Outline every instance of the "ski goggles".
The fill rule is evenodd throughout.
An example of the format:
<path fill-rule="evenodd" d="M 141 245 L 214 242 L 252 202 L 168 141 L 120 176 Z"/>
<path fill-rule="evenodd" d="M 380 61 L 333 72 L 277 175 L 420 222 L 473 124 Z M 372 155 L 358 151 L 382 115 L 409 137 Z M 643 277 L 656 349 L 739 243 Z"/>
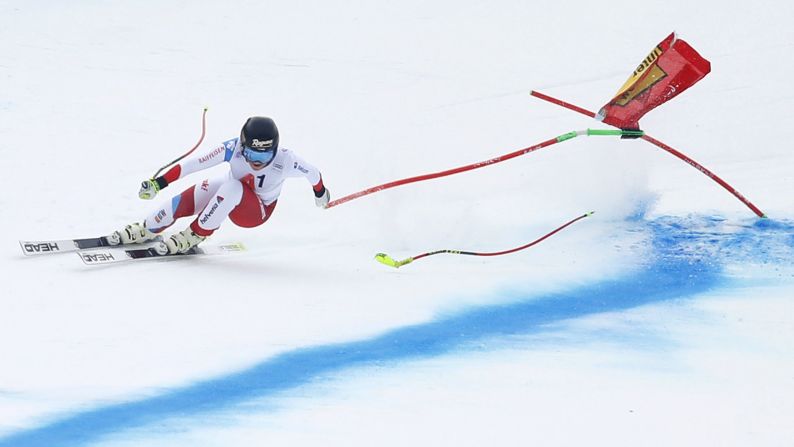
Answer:
<path fill-rule="evenodd" d="M 268 163 L 274 159 L 276 151 L 275 148 L 270 149 L 263 151 L 252 148 L 247 146 L 243 146 L 242 154 L 246 161 L 264 164 Z"/>

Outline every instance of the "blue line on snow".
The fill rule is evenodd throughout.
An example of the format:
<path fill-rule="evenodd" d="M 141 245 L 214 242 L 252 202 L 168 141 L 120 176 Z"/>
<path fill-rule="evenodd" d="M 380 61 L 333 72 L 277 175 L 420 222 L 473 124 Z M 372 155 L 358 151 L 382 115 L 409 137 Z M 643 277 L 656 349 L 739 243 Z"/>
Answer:
<path fill-rule="evenodd" d="M 368 340 L 300 349 L 279 355 L 249 369 L 168 392 L 160 396 L 88 410 L 41 427 L 12 434 L 0 440 L 0 447 L 51 446 L 83 445 L 115 432 L 159 422 L 170 417 L 182 417 L 220 410 L 242 402 L 265 397 L 308 383 L 319 377 L 344 368 L 435 356 L 459 350 L 481 339 L 539 332 L 550 323 L 597 313 L 623 310 L 650 303 L 696 295 L 723 284 L 727 279 L 722 273 L 723 263 L 730 258 L 761 253 L 775 262 L 778 255 L 791 260 L 793 226 L 788 224 L 749 225 L 737 231 L 723 231 L 722 220 L 714 218 L 698 219 L 661 218 L 654 221 L 637 222 L 651 230 L 652 255 L 645 267 L 624 277 L 509 304 L 476 308 L 426 323 L 397 329 Z M 772 253 L 764 248 L 774 239 Z"/>

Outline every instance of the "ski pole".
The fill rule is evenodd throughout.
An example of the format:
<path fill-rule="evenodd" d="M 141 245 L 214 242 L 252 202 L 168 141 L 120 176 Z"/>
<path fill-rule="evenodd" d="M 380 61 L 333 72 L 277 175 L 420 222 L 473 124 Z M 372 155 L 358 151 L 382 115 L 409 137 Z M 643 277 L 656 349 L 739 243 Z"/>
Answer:
<path fill-rule="evenodd" d="M 760 218 L 766 218 L 766 216 L 762 211 L 746 198 L 741 193 L 718 176 L 691 158 L 662 142 L 647 134 L 643 134 L 638 137 L 658 147 L 680 159 L 693 167 L 717 183 L 733 195 L 743 203 Z M 536 91 L 531 91 L 531 95 L 546 101 L 563 107 L 593 118 L 597 117 L 594 113 L 588 110 Z"/>
<path fill-rule="evenodd" d="M 197 143 L 187 152 L 181 156 L 169 163 L 161 167 L 151 178 L 157 178 L 162 171 L 185 158 L 193 152 L 199 147 L 203 140 L 205 135 L 206 129 L 206 115 L 209 108 L 204 106 L 202 116 L 202 128 L 200 137 Z"/>
<path fill-rule="evenodd" d="M 455 254 L 477 256 L 498 256 L 513 253 L 533 246 L 539 243 L 578 221 L 594 214 L 594 211 L 579 216 L 569 221 L 550 232 L 531 242 L 521 246 L 507 250 L 492 252 L 476 252 L 446 249 L 429 252 L 424 253 L 398 261 L 384 253 L 379 253 L 375 255 L 375 259 L 379 262 L 390 267 L 398 268 L 404 265 L 409 264 L 416 260 L 429 256 L 440 254 Z"/>
<path fill-rule="evenodd" d="M 573 131 L 525 148 L 487 160 L 439 172 L 412 177 L 394 181 L 369 188 L 329 202 L 328 208 L 333 207 L 370 194 L 399 186 L 417 182 L 429 180 L 452 175 L 480 168 L 515 158 L 526 154 L 576 137 L 581 135 L 594 136 L 627 136 L 638 137 L 644 134 L 638 130 L 608 130 L 586 129 L 587 130 Z"/>

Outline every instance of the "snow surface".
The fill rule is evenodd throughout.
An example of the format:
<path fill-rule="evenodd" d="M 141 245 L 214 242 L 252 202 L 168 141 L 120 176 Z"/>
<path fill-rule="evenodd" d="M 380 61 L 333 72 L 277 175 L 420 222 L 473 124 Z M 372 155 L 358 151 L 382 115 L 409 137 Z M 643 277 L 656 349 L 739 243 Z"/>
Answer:
<path fill-rule="evenodd" d="M 565 2 L 398 2 L 202 2 L 72 2 L 0 1 L 0 155 L 5 191 L 0 197 L 2 246 L 0 302 L 0 446 L 356 445 L 643 445 L 786 446 L 794 439 L 794 215 L 794 156 L 785 124 L 794 96 L 790 78 L 794 7 L 790 2 L 661 1 Z M 234 256 L 87 268 L 73 255 L 24 258 L 16 240 L 101 235 L 141 218 L 155 205 L 136 198 L 138 183 L 195 143 L 202 106 L 210 106 L 207 145 L 234 137 L 246 116 L 275 116 L 285 145 L 320 167 L 334 198 L 389 181 L 480 161 L 599 123 L 528 96 L 533 88 L 594 110 L 607 101 L 647 52 L 673 29 L 712 62 L 712 73 L 695 87 L 643 118 L 646 130 L 718 173 L 770 216 L 762 221 L 716 184 L 687 165 L 645 142 L 583 137 L 486 169 L 385 191 L 327 210 L 315 209 L 309 187 L 300 179 L 287 184 L 273 220 L 253 231 L 226 225 L 207 244 L 242 240 L 250 250 Z M 491 251 L 520 245 L 591 209 L 598 213 L 526 252 L 491 258 L 438 255 L 394 271 L 371 260 L 379 250 L 400 258 L 439 248 Z M 166 197 L 202 178 L 195 176 L 163 191 Z"/>

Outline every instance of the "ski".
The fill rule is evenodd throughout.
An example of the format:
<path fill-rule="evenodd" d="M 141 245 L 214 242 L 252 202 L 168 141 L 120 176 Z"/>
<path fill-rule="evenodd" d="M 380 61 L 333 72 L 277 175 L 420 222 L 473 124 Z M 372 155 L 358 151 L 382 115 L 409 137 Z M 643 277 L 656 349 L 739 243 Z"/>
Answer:
<path fill-rule="evenodd" d="M 119 247 L 119 245 L 112 245 L 105 236 L 91 238 L 52 240 L 24 241 L 18 241 L 21 247 L 24 255 L 29 256 L 70 252 L 88 249 L 108 247 Z"/>
<path fill-rule="evenodd" d="M 155 247 L 131 248 L 117 247 L 97 249 L 79 250 L 77 253 L 86 265 L 103 265 L 147 259 L 176 259 L 197 256 L 213 255 L 233 253 L 245 251 L 245 248 L 241 242 L 227 244 L 196 247 L 191 248 L 188 252 L 175 254 L 162 254 L 158 253 Z"/>

